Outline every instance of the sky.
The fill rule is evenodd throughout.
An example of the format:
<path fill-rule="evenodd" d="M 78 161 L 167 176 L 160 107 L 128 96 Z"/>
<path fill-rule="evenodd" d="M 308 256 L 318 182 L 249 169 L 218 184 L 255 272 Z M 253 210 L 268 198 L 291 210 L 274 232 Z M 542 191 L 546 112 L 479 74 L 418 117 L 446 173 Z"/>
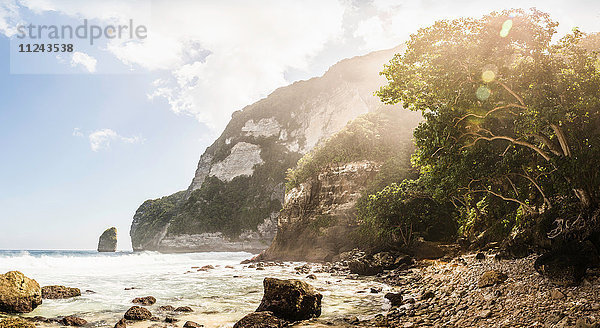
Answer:
<path fill-rule="evenodd" d="M 138 0 L 0 0 L 0 249 L 96 249 L 99 235 L 112 225 L 118 228 L 119 249 L 130 250 L 129 227 L 136 209 L 143 201 L 164 196 L 187 188 L 193 176 L 199 156 L 221 132 L 233 112 L 266 96 L 278 87 L 320 75 L 338 60 L 400 45 L 418 29 L 439 20 L 467 16 L 481 16 L 494 10 L 535 7 L 549 13 L 560 22 L 559 33 L 565 34 L 575 27 L 587 32 L 600 32 L 600 0 L 417 1 L 413 0 L 220 1 Z M 80 26 L 85 22 L 102 28 L 129 24 L 133 27 L 143 26 L 147 32 L 141 37 L 109 38 L 66 40 L 20 38 L 19 26 Z M 18 53 L 19 45 L 37 43 L 73 43 L 73 53 Z"/>

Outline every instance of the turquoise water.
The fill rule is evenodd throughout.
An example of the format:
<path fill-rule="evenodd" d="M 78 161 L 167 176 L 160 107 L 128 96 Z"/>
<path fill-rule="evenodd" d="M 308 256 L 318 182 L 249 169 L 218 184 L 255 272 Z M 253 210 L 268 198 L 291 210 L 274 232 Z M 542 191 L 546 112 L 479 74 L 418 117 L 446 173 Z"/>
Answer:
<path fill-rule="evenodd" d="M 369 315 L 379 312 L 384 305 L 382 294 L 359 293 L 379 284 L 373 282 L 352 280 L 326 273 L 317 274 L 318 280 L 307 280 L 304 275 L 297 275 L 293 268 L 300 263 L 289 263 L 285 266 L 268 267 L 260 271 L 239 264 L 243 259 L 251 258 L 252 254 L 241 252 L 230 253 L 219 252 L 173 254 L 164 254 L 153 252 L 131 252 L 99 253 L 95 251 L 0 251 L 0 273 L 17 270 L 34 279 L 41 285 L 61 285 L 80 288 L 83 296 L 64 300 L 44 300 L 43 304 L 27 315 L 51 317 L 70 315 L 77 315 L 89 321 L 95 326 L 112 326 L 132 304 L 132 298 L 151 295 L 157 298 L 157 304 L 148 308 L 154 313 L 160 314 L 156 310 L 160 305 L 191 306 L 195 312 L 188 316 L 209 327 L 228 327 L 244 315 L 256 309 L 262 297 L 262 280 L 266 277 L 293 278 L 305 280 L 323 293 L 323 317 L 333 317 L 351 315 Z M 199 267 L 210 264 L 216 268 L 207 272 L 199 272 L 191 267 Z"/>

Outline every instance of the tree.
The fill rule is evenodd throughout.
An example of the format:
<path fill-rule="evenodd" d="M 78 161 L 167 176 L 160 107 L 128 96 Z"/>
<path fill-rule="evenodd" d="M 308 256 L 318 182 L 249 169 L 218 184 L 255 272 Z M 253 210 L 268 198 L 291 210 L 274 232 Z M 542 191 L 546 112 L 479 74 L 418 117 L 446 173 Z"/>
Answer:
<path fill-rule="evenodd" d="M 408 109 L 422 112 L 425 120 L 414 133 L 418 149 L 413 162 L 420 167 L 423 177 L 435 197 L 451 200 L 457 207 L 478 210 L 481 199 L 491 199 L 512 210 L 514 215 L 531 216 L 556 212 L 557 229 L 553 235 L 572 233 L 584 238 L 597 227 L 598 209 L 600 197 L 600 60 L 597 53 L 589 49 L 597 40 L 576 29 L 553 44 L 558 24 L 545 13 L 532 9 L 495 12 L 479 19 L 467 18 L 439 21 L 411 36 L 405 54 L 397 54 L 381 73 L 390 81 L 377 93 L 386 104 L 402 103 Z"/>

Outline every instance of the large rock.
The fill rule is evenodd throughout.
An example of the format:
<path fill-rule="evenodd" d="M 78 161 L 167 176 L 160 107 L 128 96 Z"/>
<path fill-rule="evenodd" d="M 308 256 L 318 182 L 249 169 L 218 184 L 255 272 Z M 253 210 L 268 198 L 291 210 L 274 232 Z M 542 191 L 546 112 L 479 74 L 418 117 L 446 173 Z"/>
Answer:
<path fill-rule="evenodd" d="M 132 303 L 139 304 L 144 306 L 148 306 L 152 305 L 156 303 L 156 298 L 152 296 L 145 296 L 147 297 L 142 297 L 134 298 L 132 301 Z"/>
<path fill-rule="evenodd" d="M 274 278 L 265 278 L 263 283 L 264 287 L 264 296 L 256 312 L 269 311 L 279 318 L 291 321 L 296 321 L 309 319 L 315 317 L 321 316 L 321 305 L 322 295 L 314 290 L 312 286 L 302 281 L 293 279 L 287 280 L 282 280 Z"/>
<path fill-rule="evenodd" d="M 355 259 L 348 262 L 348 267 L 351 273 L 367 276 L 371 276 L 376 275 L 383 272 L 383 267 L 377 263 L 374 262 L 372 258 L 368 257 L 362 257 L 364 258 Z"/>
<path fill-rule="evenodd" d="M 6 318 L 0 320 L 0 328 L 35 328 L 36 326 L 32 323 L 23 319 L 19 318 Z"/>
<path fill-rule="evenodd" d="M 42 298 L 47 299 L 61 299 L 74 297 L 82 295 L 80 289 L 56 285 L 50 286 L 42 286 Z"/>
<path fill-rule="evenodd" d="M 3 275 L 0 275 L 0 312 L 19 313 L 30 312 L 42 303 L 42 294 L 40 286 L 35 280 L 28 278 L 20 272 L 16 271 L 10 271 Z"/>
<path fill-rule="evenodd" d="M 111 227 L 103 232 L 99 239 L 98 247 L 98 251 L 101 252 L 115 252 L 117 248 L 117 230 L 115 227 Z"/>
<path fill-rule="evenodd" d="M 78 327 L 83 326 L 87 324 L 87 321 L 81 318 L 74 316 L 65 316 L 61 321 L 62 324 L 66 326 L 74 326 Z"/>
<path fill-rule="evenodd" d="M 508 277 L 507 275 L 502 272 L 494 270 L 491 270 L 486 272 L 480 277 L 478 284 L 479 289 L 480 288 L 489 287 L 503 283 Z"/>
<path fill-rule="evenodd" d="M 144 308 L 137 306 L 133 306 L 125 313 L 124 318 L 128 320 L 134 320 L 138 321 L 151 319 L 152 315 L 150 311 Z"/>
<path fill-rule="evenodd" d="M 255 312 L 247 315 L 238 321 L 232 328 L 280 328 L 284 326 L 284 322 L 278 318 L 271 312 L 266 311 L 264 312 Z"/>

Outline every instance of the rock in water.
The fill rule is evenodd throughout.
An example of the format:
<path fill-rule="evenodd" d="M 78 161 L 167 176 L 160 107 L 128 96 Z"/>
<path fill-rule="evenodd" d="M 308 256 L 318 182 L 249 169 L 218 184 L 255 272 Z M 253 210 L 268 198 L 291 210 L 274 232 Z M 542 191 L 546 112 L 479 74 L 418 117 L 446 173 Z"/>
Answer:
<path fill-rule="evenodd" d="M 0 312 L 16 313 L 30 312 L 42 303 L 42 294 L 40 286 L 35 280 L 28 278 L 20 272 L 16 271 L 11 271 L 0 276 Z"/>
<path fill-rule="evenodd" d="M 98 252 L 115 252 L 117 247 L 117 230 L 115 227 L 111 227 L 103 232 L 99 239 L 98 248 Z"/>
<path fill-rule="evenodd" d="M 68 317 L 64 317 L 61 321 L 62 324 L 66 326 L 83 326 L 87 324 L 87 321 L 81 318 L 74 316 L 66 316 Z"/>
<path fill-rule="evenodd" d="M 193 321 L 186 321 L 184 325 L 182 326 L 185 328 L 200 328 L 204 327 L 204 326 Z"/>
<path fill-rule="evenodd" d="M 138 321 L 151 319 L 152 315 L 150 311 L 144 308 L 137 306 L 133 306 L 125 313 L 124 318 L 128 320 L 136 320 Z"/>
<path fill-rule="evenodd" d="M 115 324 L 114 328 L 126 328 L 126 320 L 123 318 L 122 318 Z"/>
<path fill-rule="evenodd" d="M 348 261 L 348 266 L 351 273 L 367 276 L 371 276 L 376 275 L 383 272 L 383 267 L 373 262 L 373 260 L 364 257 L 359 259 L 355 259 L 349 262 Z"/>
<path fill-rule="evenodd" d="M 67 287 L 63 286 L 54 285 L 52 286 L 42 286 L 42 298 L 47 299 L 61 299 L 74 297 L 82 295 L 80 289 L 76 288 Z"/>
<path fill-rule="evenodd" d="M 156 298 L 152 296 L 147 296 L 145 297 L 139 297 L 132 300 L 132 303 L 139 304 L 144 306 L 148 306 L 152 305 L 156 303 Z"/>
<path fill-rule="evenodd" d="M 240 320 L 235 324 L 233 328 L 279 328 L 283 327 L 283 322 L 278 318 L 271 312 L 266 311 L 264 312 L 255 312 L 247 315 Z"/>
<path fill-rule="evenodd" d="M 388 293 L 384 296 L 385 298 L 386 299 L 390 301 L 392 307 L 396 307 L 402 305 L 403 299 L 403 297 L 401 293 L 390 293 L 392 292 Z"/>
<path fill-rule="evenodd" d="M 272 278 L 265 278 L 263 283 L 264 287 L 264 296 L 256 312 L 270 311 L 279 318 L 291 321 L 296 321 L 309 319 L 315 317 L 321 316 L 321 303 L 322 295 L 314 290 L 312 286 L 302 281 L 293 279 L 287 280 L 283 280 Z"/>
<path fill-rule="evenodd" d="M 0 320 L 0 328 L 36 328 L 36 326 L 32 323 L 28 321 L 24 320 L 20 318 L 8 318 Z"/>

